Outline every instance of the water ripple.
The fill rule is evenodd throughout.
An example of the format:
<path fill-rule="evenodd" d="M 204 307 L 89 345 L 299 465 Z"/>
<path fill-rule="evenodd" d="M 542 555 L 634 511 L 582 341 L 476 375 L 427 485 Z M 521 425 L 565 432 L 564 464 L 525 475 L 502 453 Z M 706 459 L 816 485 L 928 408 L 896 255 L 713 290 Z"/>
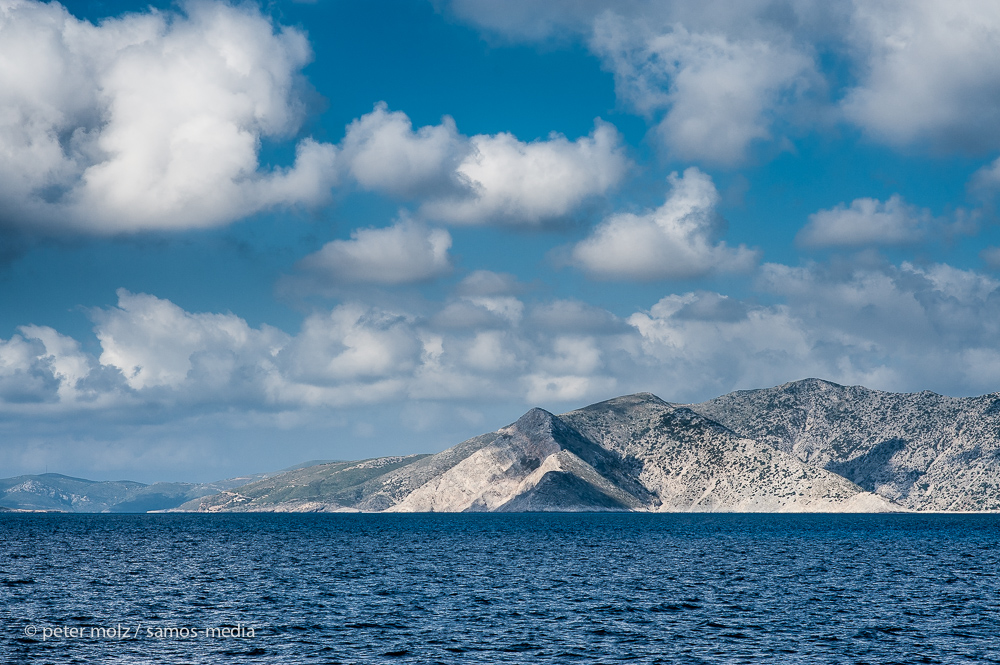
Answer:
<path fill-rule="evenodd" d="M 11 663 L 86 662 L 123 663 L 695 663 L 1000 663 L 1000 515 L 471 515 L 0 515 L 0 608 L 4 621 L 0 652 Z"/>

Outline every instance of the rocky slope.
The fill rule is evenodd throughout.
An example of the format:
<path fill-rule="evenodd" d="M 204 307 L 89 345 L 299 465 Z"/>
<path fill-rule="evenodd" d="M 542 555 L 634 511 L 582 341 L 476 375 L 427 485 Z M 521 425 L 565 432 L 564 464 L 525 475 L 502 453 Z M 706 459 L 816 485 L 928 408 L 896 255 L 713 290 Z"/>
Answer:
<path fill-rule="evenodd" d="M 1000 510 L 1000 394 L 963 398 L 946 397 L 929 392 L 906 394 L 887 393 L 858 386 L 846 387 L 813 378 L 766 389 L 734 392 L 689 408 L 751 439 L 791 454 L 806 463 L 841 475 L 862 487 L 912 510 Z"/>
<path fill-rule="evenodd" d="M 200 512 L 333 512 L 347 510 L 357 510 L 356 505 L 367 495 L 362 488 L 395 470 L 412 464 L 427 456 L 422 454 L 403 457 L 390 457 L 348 462 L 330 462 L 298 468 L 255 482 L 184 503 L 176 510 Z"/>
<path fill-rule="evenodd" d="M 671 405 L 648 393 L 640 393 L 593 405 L 561 416 L 583 434 L 623 458 L 636 473 L 639 481 L 658 497 L 660 511 L 851 512 L 887 511 L 899 508 L 838 475 L 804 463 L 794 456 L 763 443 L 745 438 L 683 406 Z"/>

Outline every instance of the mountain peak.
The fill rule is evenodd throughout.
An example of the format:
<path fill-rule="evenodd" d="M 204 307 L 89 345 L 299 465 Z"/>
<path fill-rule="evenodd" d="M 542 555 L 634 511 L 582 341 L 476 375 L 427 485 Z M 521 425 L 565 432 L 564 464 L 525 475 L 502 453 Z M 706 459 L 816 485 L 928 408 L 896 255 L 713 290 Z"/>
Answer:
<path fill-rule="evenodd" d="M 593 404 L 577 410 L 582 412 L 599 411 L 615 411 L 630 410 L 636 407 L 648 406 L 659 407 L 672 405 L 650 392 L 641 392 L 632 394 L 618 397 Z"/>
<path fill-rule="evenodd" d="M 533 407 L 510 426 L 515 427 L 520 430 L 533 430 L 547 425 L 550 426 L 555 416 L 551 413 L 539 407 Z"/>
<path fill-rule="evenodd" d="M 807 378 L 801 380 L 788 382 L 777 387 L 778 390 L 790 390 L 794 391 L 813 390 L 825 391 L 834 390 L 843 390 L 846 386 L 822 379 L 814 378 Z"/>

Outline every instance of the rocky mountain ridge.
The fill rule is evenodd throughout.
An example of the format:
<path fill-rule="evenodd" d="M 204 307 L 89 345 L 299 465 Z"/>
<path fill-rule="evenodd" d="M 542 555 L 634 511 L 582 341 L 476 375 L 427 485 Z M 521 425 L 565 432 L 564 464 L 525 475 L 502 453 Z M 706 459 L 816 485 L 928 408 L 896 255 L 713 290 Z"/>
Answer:
<path fill-rule="evenodd" d="M 322 511 L 407 512 L 607 511 L 866 512 L 917 510 L 1000 510 L 1000 395 L 953 399 L 932 393 L 894 394 L 809 379 L 766 389 L 734 392 L 699 404 L 670 404 L 649 393 L 623 396 L 559 415 L 535 408 L 507 427 L 472 438 L 437 454 L 304 464 L 281 472 L 205 490 L 206 486 L 109 486 L 102 489 L 106 497 L 61 501 L 70 510 L 138 511 L 156 495 L 157 507 L 191 512 Z M 0 507 L 25 508 L 15 500 L 29 485 L 41 476 L 0 481 Z"/>
<path fill-rule="evenodd" d="M 505 428 L 469 440 L 435 455 L 413 458 L 388 458 L 314 468 L 312 482 L 303 482 L 304 471 L 276 477 L 226 493 L 189 502 L 180 508 L 204 512 L 304 510 L 394 512 L 640 511 L 870 512 L 902 509 L 836 474 L 802 462 L 796 456 L 742 436 L 686 407 L 669 404 L 648 393 L 617 398 L 558 416 L 536 407 Z M 335 492 L 322 492 L 322 483 L 337 488 Z M 296 500 L 287 500 L 290 486 L 295 488 Z"/>

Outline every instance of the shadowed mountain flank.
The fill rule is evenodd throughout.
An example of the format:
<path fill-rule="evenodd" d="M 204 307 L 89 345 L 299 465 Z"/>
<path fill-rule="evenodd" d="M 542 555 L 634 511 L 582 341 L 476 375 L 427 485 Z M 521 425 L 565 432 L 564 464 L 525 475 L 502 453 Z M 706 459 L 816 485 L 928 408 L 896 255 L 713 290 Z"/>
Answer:
<path fill-rule="evenodd" d="M 530 505 L 532 510 L 579 510 L 644 509 L 655 502 L 655 497 L 620 465 L 615 455 L 583 437 L 559 418 L 535 407 L 513 424 L 498 431 L 495 439 L 413 492 L 389 510 L 402 512 L 427 511 L 492 511 Z"/>

